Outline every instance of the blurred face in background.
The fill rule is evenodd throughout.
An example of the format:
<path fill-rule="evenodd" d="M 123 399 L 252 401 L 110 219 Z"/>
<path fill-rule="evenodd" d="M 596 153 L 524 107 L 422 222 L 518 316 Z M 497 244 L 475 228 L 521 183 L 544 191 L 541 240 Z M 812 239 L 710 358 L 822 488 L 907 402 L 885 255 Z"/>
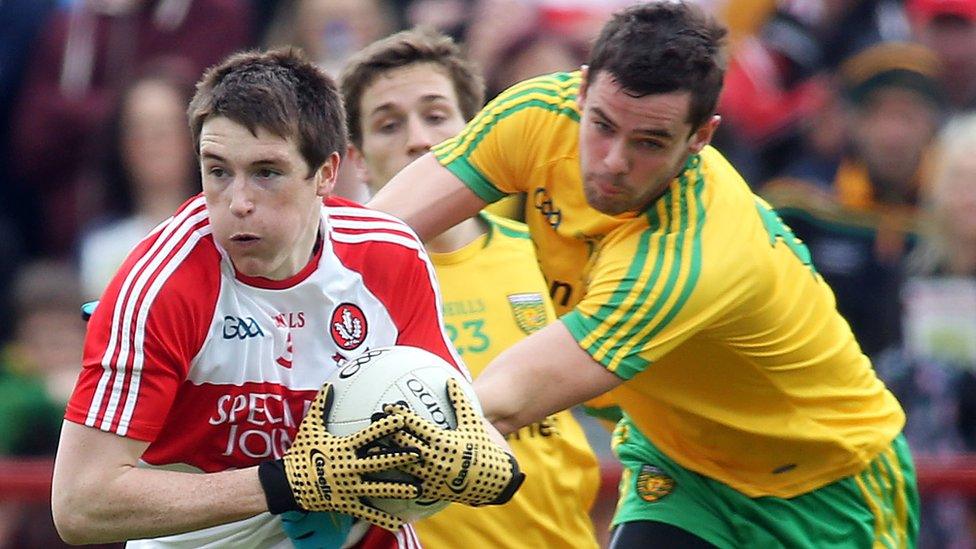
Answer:
<path fill-rule="evenodd" d="M 465 123 L 454 87 L 448 76 L 438 65 L 431 63 L 417 63 L 388 71 L 378 76 L 363 92 L 361 100 L 362 149 L 353 153 L 372 192 L 376 192 L 402 168 L 425 153 L 434 145 L 459 133 L 464 127 Z"/>
<path fill-rule="evenodd" d="M 884 87 L 871 92 L 862 105 L 856 108 L 854 114 L 849 118 L 851 125 L 849 129 L 853 143 L 861 159 L 866 165 L 872 180 L 882 184 L 899 186 L 894 192 L 907 191 L 907 186 L 913 184 L 924 153 L 936 132 L 939 114 L 937 108 L 919 93 L 899 87 Z"/>
<path fill-rule="evenodd" d="M 333 74 L 338 73 L 350 55 L 372 42 L 384 36 L 393 30 L 391 17 L 385 4 L 379 0 L 301 0 L 297 8 L 295 21 L 297 42 L 311 59 Z"/>
<path fill-rule="evenodd" d="M 940 179 L 935 186 L 934 193 L 935 218 L 946 228 L 948 238 L 963 243 L 976 244 L 976 172 L 976 157 L 969 151 L 962 151 L 947 159 Z"/>
<path fill-rule="evenodd" d="M 192 180 L 194 166 L 190 132 L 186 122 L 186 104 L 179 92 L 163 82 L 156 80 L 146 80 L 133 88 L 124 99 L 121 142 L 122 153 L 128 174 L 136 186 L 135 192 L 153 194 L 174 190 L 184 194 Z"/>

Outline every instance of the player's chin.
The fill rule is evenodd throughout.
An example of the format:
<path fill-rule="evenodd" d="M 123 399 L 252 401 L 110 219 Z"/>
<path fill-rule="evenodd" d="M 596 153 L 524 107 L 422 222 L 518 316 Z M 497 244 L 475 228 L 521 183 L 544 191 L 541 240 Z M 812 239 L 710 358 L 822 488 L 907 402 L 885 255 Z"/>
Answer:
<path fill-rule="evenodd" d="M 604 214 L 614 216 L 629 211 L 627 205 L 620 201 L 602 194 L 597 191 L 586 191 L 585 196 L 590 207 Z"/>
<path fill-rule="evenodd" d="M 239 273 L 249 277 L 270 277 L 272 269 L 270 261 L 254 255 L 246 253 L 236 253 L 230 252 L 229 254 L 235 269 Z"/>

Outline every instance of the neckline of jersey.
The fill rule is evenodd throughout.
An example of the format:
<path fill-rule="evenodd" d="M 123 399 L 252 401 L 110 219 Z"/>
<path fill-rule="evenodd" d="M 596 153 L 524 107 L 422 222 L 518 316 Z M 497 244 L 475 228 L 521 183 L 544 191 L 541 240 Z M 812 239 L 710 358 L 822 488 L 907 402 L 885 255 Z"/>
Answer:
<path fill-rule="evenodd" d="M 461 248 L 451 252 L 433 253 L 429 253 L 429 257 L 434 265 L 442 266 L 456 264 L 466 260 L 472 257 L 486 247 L 490 238 L 491 233 L 495 230 L 493 226 L 488 230 L 490 231 L 481 235 Z"/>

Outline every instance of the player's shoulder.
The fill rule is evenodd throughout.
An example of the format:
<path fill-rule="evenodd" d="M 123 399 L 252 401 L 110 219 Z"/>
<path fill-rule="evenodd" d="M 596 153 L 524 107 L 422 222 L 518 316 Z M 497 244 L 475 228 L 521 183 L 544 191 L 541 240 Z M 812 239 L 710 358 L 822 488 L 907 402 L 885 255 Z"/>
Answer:
<path fill-rule="evenodd" d="M 196 196 L 187 201 L 168 219 L 162 222 L 134 247 L 104 293 L 103 302 L 131 308 L 158 310 L 161 305 L 165 308 L 178 304 L 180 310 L 212 307 L 220 288 L 221 255 L 213 239 L 206 207 L 202 196 Z"/>
<path fill-rule="evenodd" d="M 416 256 L 424 250 L 422 243 L 414 231 L 404 222 L 398 218 L 389 214 L 368 208 L 355 202 L 337 197 L 330 197 L 324 203 L 329 236 L 335 247 L 338 255 L 367 255 L 382 263 L 404 256 Z"/>
<path fill-rule="evenodd" d="M 580 71 L 551 73 L 527 79 L 515 84 L 500 94 L 489 107 L 490 112 L 501 109 L 505 111 L 530 111 L 555 120 L 567 119 L 577 123 L 581 113 L 577 98 L 582 80 Z"/>
<path fill-rule="evenodd" d="M 151 271 L 156 276 L 187 269 L 197 272 L 204 271 L 220 271 L 220 253 L 213 239 L 209 216 L 204 199 L 200 194 L 188 200 L 170 217 L 158 225 L 144 238 L 138 243 L 123 266 L 123 270 Z"/>

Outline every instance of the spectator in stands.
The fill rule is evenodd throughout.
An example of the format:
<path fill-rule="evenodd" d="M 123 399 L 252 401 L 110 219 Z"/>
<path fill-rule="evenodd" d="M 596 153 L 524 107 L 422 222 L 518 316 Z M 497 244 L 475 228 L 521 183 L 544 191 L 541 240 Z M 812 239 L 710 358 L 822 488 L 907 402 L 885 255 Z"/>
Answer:
<path fill-rule="evenodd" d="M 584 62 L 586 55 L 585 48 L 551 32 L 541 32 L 534 30 L 512 41 L 501 53 L 499 58 L 504 60 L 487 69 L 487 84 L 489 92 L 492 97 L 511 86 L 529 78 L 559 71 L 568 72 L 576 69 Z"/>
<path fill-rule="evenodd" d="M 78 314 L 77 273 L 65 262 L 39 261 L 23 267 L 14 288 L 16 311 L 4 311 L 18 319 L 14 340 L 3 349 L 0 362 L 0 455 L 52 455 L 56 449 L 63 410 L 76 379 L 85 327 Z"/>
<path fill-rule="evenodd" d="M 185 57 L 191 65 L 195 76 L 230 53 L 248 45 L 251 31 L 248 3 L 235 0 L 78 0 L 63 3 L 48 20 L 34 48 L 15 111 L 12 129 L 12 151 L 17 162 L 14 167 L 24 192 L 39 209 L 28 232 L 36 238 L 29 246 L 37 252 L 65 254 L 74 243 L 80 222 L 93 214 L 76 185 L 80 168 L 99 146 L 91 137 L 104 123 L 122 86 L 150 60 L 165 55 Z"/>
<path fill-rule="evenodd" d="M 717 145 L 736 166 L 747 181 L 762 182 L 784 167 L 803 144 L 802 129 L 816 119 L 828 96 L 824 72 L 823 49 L 810 22 L 781 9 L 773 14 L 756 35 L 743 37 L 737 43 L 729 65 L 718 109 L 724 118 L 716 139 Z"/>
<path fill-rule="evenodd" d="M 910 0 L 907 4 L 916 38 L 930 48 L 938 55 L 946 70 L 942 73 L 942 81 L 951 107 L 955 112 L 976 109 L 976 0 Z"/>
<path fill-rule="evenodd" d="M 911 35 L 909 23 L 904 11 L 903 0 L 815 0 L 811 2 L 782 2 L 798 12 L 814 13 L 817 20 L 817 34 L 824 50 L 824 62 L 834 70 L 855 54 L 878 43 L 909 40 Z"/>
<path fill-rule="evenodd" d="M 0 457 L 31 458 L 53 455 L 56 449 L 65 405 L 78 374 L 78 363 L 85 334 L 85 326 L 78 314 L 78 274 L 67 261 L 38 260 L 24 266 L 12 288 L 16 303 L 15 308 L 3 310 L 4 315 L 16 319 L 15 339 L 0 350 Z M 51 515 L 50 503 L 30 496 L 27 501 L 0 499 L 0 548 L 7 549 L 64 547 L 56 531 Z"/>
<path fill-rule="evenodd" d="M 348 57 L 368 44 L 394 31 L 394 13 L 384 0 L 297 0 L 290 3 L 282 3 L 263 43 L 270 48 L 288 45 L 299 47 L 314 61 L 331 75 L 338 75 L 347 61 Z"/>
<path fill-rule="evenodd" d="M 976 114 L 951 120 L 943 132 L 935 150 L 932 177 L 925 188 L 926 230 L 923 238 L 907 262 L 908 278 L 903 294 L 904 306 L 905 346 L 884 352 L 876 363 L 878 372 L 897 395 L 906 411 L 907 419 L 905 434 L 914 451 L 920 454 L 943 455 L 976 451 L 976 289 L 976 165 Z M 976 548 L 973 505 L 963 496 L 941 494 L 929 500 L 923 499 L 920 538 L 920 547 Z"/>
<path fill-rule="evenodd" d="M 124 89 L 110 122 L 106 148 L 100 172 L 94 178 L 106 206 L 107 219 L 81 237 L 79 258 L 84 300 L 98 298 L 132 247 L 154 227 L 165 219 L 199 189 L 199 175 L 191 145 L 190 133 L 185 118 L 185 111 L 192 95 L 194 78 L 178 60 L 161 61 Z"/>
<path fill-rule="evenodd" d="M 269 47 L 294 46 L 303 49 L 309 57 L 334 77 L 338 76 L 350 55 L 394 30 L 395 18 L 394 10 L 384 0 L 297 0 L 281 4 L 267 35 L 262 42 Z M 358 202 L 365 202 L 370 196 L 368 187 L 356 174 L 350 162 L 344 156 L 332 194 Z"/>
<path fill-rule="evenodd" d="M 0 251 L 0 310 L 10 310 L 12 306 L 12 289 L 25 236 L 20 229 L 30 217 L 30 207 L 24 207 L 29 203 L 18 194 L 23 188 L 15 179 L 11 167 L 13 159 L 10 153 L 11 121 L 14 114 L 14 102 L 26 69 L 30 51 L 39 30 L 48 15 L 55 7 L 55 0 L 12 0 L 0 3 L 0 19 L 3 29 L 0 33 L 0 175 Z M 14 321 L 10 315 L 2 315 L 0 319 L 0 346 L 12 337 Z"/>
<path fill-rule="evenodd" d="M 762 191 L 802 241 L 806 241 L 818 270 L 833 288 L 840 311 L 849 323 L 866 353 L 873 354 L 900 341 L 898 296 L 902 279 L 902 261 L 916 237 L 916 209 L 925 156 L 943 115 L 943 101 L 939 81 L 939 64 L 933 53 L 922 46 L 904 43 L 888 43 L 871 47 L 845 62 L 841 72 L 848 109 L 847 115 L 848 151 L 842 156 L 831 181 L 814 181 L 785 178 L 769 182 Z"/>

